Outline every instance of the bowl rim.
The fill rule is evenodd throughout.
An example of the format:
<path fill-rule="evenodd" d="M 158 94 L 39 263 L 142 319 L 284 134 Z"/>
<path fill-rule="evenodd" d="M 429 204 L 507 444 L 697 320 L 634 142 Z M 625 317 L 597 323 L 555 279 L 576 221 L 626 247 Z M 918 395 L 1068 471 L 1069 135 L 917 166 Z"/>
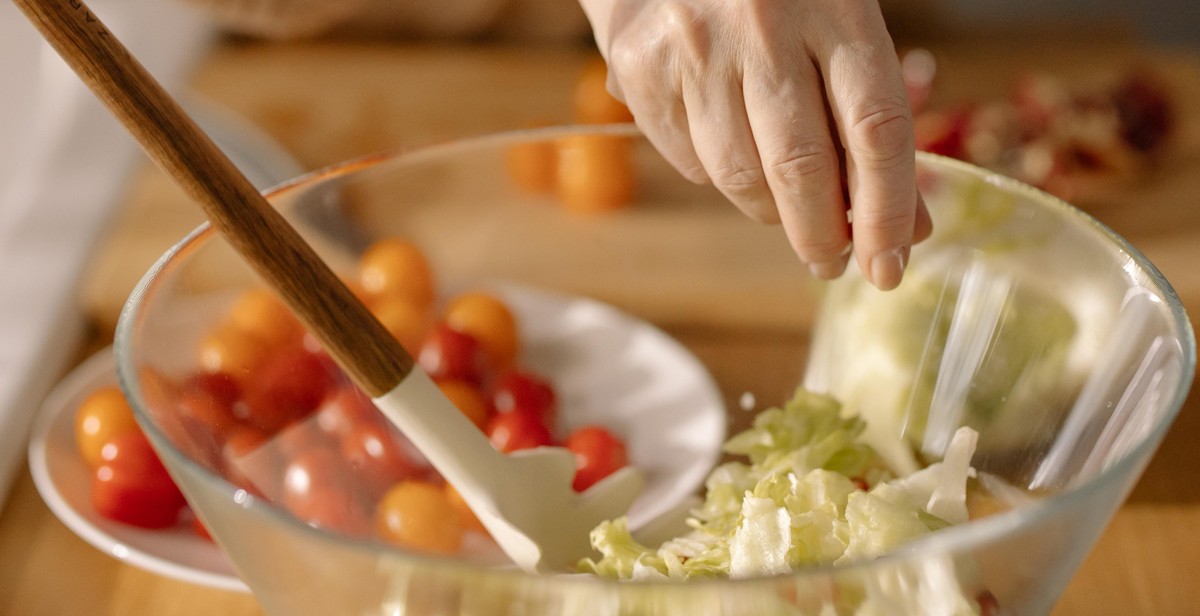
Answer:
<path fill-rule="evenodd" d="M 1134 470 L 1131 466 L 1147 463 L 1176 418 L 1192 386 L 1196 370 L 1196 342 L 1193 327 L 1174 288 L 1145 254 L 1095 217 L 1053 195 L 1012 178 L 949 157 L 917 151 L 917 162 L 961 172 L 1074 218 L 1128 257 L 1128 262 L 1147 277 L 1142 283 L 1160 293 L 1169 309 L 1173 333 L 1182 344 L 1183 374 L 1162 419 L 1118 460 L 1084 482 L 1022 506 L 935 532 L 872 560 L 837 565 L 826 563 L 807 566 L 777 576 L 688 580 L 616 580 L 594 576 L 546 576 L 479 565 L 458 558 L 403 550 L 372 540 L 345 536 L 306 524 L 281 509 L 252 496 L 179 451 L 149 417 L 139 393 L 139 382 L 129 347 L 140 311 L 156 283 L 167 271 L 217 233 L 207 221 L 200 224 L 161 255 L 139 281 L 120 312 L 114 343 L 119 383 L 152 443 L 207 483 L 209 489 L 221 491 L 249 512 L 312 538 L 446 573 L 517 579 L 536 579 L 564 587 L 577 585 L 685 587 L 747 585 L 793 579 L 843 576 L 965 551 L 997 541 L 1012 532 L 1049 521 L 1057 512 L 1074 508 Z M 643 137 L 634 124 L 604 125 L 558 125 L 498 132 L 413 147 L 381 151 L 319 168 L 261 191 L 272 200 L 296 190 L 387 164 L 410 164 L 464 151 L 585 134 Z"/>

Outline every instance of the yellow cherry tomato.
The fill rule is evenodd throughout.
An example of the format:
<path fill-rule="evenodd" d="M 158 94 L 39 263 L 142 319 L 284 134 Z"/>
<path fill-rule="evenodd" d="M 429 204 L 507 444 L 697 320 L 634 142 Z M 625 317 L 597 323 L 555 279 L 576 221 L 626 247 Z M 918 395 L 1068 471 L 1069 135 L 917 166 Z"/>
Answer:
<path fill-rule="evenodd" d="M 465 529 L 481 533 L 486 535 L 489 534 L 486 528 L 474 513 L 458 491 L 451 484 L 446 483 L 443 487 L 451 504 L 460 514 Z"/>
<path fill-rule="evenodd" d="M 417 550 L 449 555 L 458 552 L 465 529 L 460 514 L 441 487 L 428 482 L 409 480 L 397 483 L 385 493 L 378 503 L 375 520 L 377 533 L 384 539 L 397 545 Z"/>
<path fill-rule="evenodd" d="M 411 355 L 416 355 L 425 336 L 431 325 L 429 313 L 406 300 L 392 297 L 383 297 L 372 304 L 371 310 L 376 318 L 401 344 Z"/>
<path fill-rule="evenodd" d="M 105 445 L 115 437 L 123 434 L 140 431 L 132 410 L 119 388 L 112 386 L 99 388 L 91 393 L 80 403 L 75 415 L 75 437 L 78 450 L 85 461 L 93 468 L 98 468 L 103 462 L 101 452 Z"/>
<path fill-rule="evenodd" d="M 556 185 L 556 166 L 557 148 L 553 141 L 532 141 L 511 146 L 506 153 L 506 164 L 509 175 L 515 186 L 522 191 L 533 194 L 552 194 Z"/>
<path fill-rule="evenodd" d="M 207 372 L 224 372 L 241 381 L 250 377 L 268 356 L 269 346 L 256 336 L 226 323 L 207 333 L 202 339 L 199 346 L 199 364 Z"/>
<path fill-rule="evenodd" d="M 574 108 L 577 121 L 584 124 L 625 123 L 633 121 L 633 116 L 625 105 L 610 94 L 607 89 L 607 67 L 602 58 L 597 57 L 586 64 L 577 81 L 574 93 Z"/>
<path fill-rule="evenodd" d="M 366 295 L 373 301 L 385 297 L 400 298 L 411 302 L 421 310 L 427 310 L 432 306 L 435 296 L 434 276 L 425 255 L 415 244 L 401 239 L 390 238 L 375 242 L 360 257 L 358 272 L 358 282 Z"/>
<path fill-rule="evenodd" d="M 510 365 L 514 362 L 519 351 L 519 336 L 516 319 L 511 311 L 503 301 L 493 295 L 483 292 L 469 292 L 454 298 L 446 308 L 443 318 L 446 324 L 453 329 L 474 337 L 480 344 L 492 367 L 496 369 L 501 369 Z"/>
<path fill-rule="evenodd" d="M 276 295 L 265 289 L 253 289 L 242 294 L 230 309 L 227 320 L 232 327 L 255 336 L 268 345 L 280 347 L 300 340 L 303 332 L 303 327 L 300 322 Z"/>

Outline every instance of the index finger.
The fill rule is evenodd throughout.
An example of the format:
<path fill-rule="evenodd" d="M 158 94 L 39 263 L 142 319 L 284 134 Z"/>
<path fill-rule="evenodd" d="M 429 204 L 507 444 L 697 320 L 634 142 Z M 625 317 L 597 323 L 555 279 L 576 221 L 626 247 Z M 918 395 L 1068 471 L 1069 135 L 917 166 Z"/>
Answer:
<path fill-rule="evenodd" d="M 851 204 L 853 242 L 859 266 L 871 282 L 881 289 L 891 289 L 899 284 L 906 266 L 921 203 L 917 194 L 913 124 L 897 56 L 876 2 L 852 2 L 840 13 L 836 23 L 828 24 L 817 44 L 827 95 L 845 152 L 847 180 Z"/>

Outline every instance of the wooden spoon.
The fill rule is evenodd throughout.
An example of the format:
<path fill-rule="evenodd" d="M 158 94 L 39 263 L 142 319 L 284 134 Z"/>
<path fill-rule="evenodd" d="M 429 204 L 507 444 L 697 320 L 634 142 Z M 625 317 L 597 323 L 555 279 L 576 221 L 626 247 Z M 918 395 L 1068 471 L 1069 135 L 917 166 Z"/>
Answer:
<path fill-rule="evenodd" d="M 588 532 L 598 523 L 624 514 L 642 487 L 641 474 L 631 468 L 623 469 L 581 494 L 573 492 L 574 456 L 563 448 L 541 448 L 505 456 L 494 449 L 483 434 L 450 403 L 427 375 L 415 369 L 413 359 L 279 214 L 98 19 L 81 0 L 13 0 L 45 38 L 141 144 L 150 157 L 202 207 L 214 227 L 279 294 L 352 378 L 461 494 L 497 542 L 516 564 L 528 570 L 558 570 L 589 554 Z"/>

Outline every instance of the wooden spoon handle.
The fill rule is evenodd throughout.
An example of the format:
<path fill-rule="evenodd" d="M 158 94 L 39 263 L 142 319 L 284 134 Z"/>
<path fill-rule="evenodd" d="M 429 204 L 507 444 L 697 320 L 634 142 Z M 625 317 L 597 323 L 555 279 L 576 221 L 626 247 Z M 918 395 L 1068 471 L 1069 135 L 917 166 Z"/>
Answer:
<path fill-rule="evenodd" d="M 141 144 L 150 157 L 202 207 L 212 224 L 282 297 L 362 389 L 376 398 L 400 383 L 413 367 L 413 360 L 304 241 L 102 23 L 80 0 L 13 0 L 45 38 Z"/>

